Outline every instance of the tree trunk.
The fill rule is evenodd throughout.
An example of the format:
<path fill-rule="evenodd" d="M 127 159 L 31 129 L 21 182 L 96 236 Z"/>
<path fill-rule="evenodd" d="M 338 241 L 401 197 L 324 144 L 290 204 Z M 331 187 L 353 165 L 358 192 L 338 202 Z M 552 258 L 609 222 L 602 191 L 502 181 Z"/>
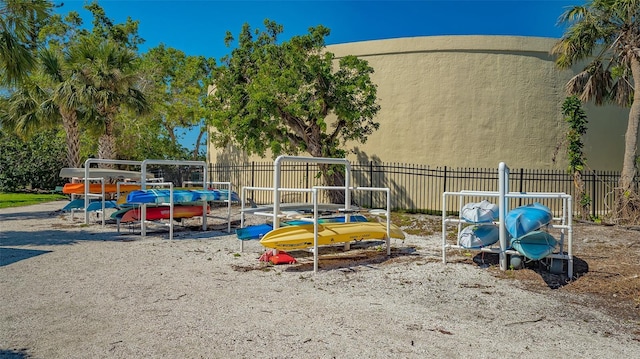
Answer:
<path fill-rule="evenodd" d="M 319 167 L 322 174 L 323 179 L 327 186 L 345 186 L 344 167 L 339 165 L 319 164 Z M 345 190 L 328 190 L 327 194 L 331 203 L 340 204 L 345 204 Z"/>
<path fill-rule="evenodd" d="M 202 126 L 199 134 L 195 143 L 195 147 L 193 153 L 193 159 L 194 161 L 198 160 L 200 145 L 202 138 L 206 132 L 206 127 Z M 205 158 L 205 162 L 206 160 L 208 163 L 209 158 Z M 207 145 L 208 147 L 208 142 Z"/>
<path fill-rule="evenodd" d="M 640 90 L 637 88 L 640 83 L 640 61 L 635 57 L 631 59 L 631 70 L 636 88 L 634 92 L 633 102 L 630 109 L 627 129 L 625 135 L 625 150 L 623 160 L 623 166 L 617 192 L 617 196 L 615 216 L 614 220 L 623 223 L 636 223 L 640 222 L 640 199 L 634 185 L 634 180 L 637 174 L 636 163 L 636 157 L 638 137 L 638 132 L 640 121 Z"/>
<path fill-rule="evenodd" d="M 74 111 L 68 112 L 60 111 L 63 122 L 63 126 L 66 134 L 67 156 L 67 166 L 77 168 L 81 167 L 79 145 L 80 140 L 79 131 L 76 115 Z"/>
<path fill-rule="evenodd" d="M 584 182 L 582 179 L 582 175 L 581 171 L 576 171 L 573 173 L 574 181 L 574 186 L 576 190 L 575 196 L 577 204 L 578 210 L 578 217 L 583 220 L 589 219 L 590 212 L 589 214 L 590 205 L 588 200 L 585 196 L 585 191 Z"/>
<path fill-rule="evenodd" d="M 98 159 L 116 159 L 117 154 L 115 148 L 116 144 L 115 137 L 113 134 L 113 121 L 107 119 L 105 126 L 105 130 L 104 134 L 100 136 L 99 141 Z M 108 168 L 114 168 L 114 164 L 105 164 L 101 167 Z"/>

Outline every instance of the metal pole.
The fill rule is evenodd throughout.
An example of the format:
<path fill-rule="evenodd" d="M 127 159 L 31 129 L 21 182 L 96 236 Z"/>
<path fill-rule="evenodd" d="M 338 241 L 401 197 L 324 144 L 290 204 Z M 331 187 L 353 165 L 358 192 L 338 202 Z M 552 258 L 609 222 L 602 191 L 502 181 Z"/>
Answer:
<path fill-rule="evenodd" d="M 345 166 L 345 209 L 350 209 L 351 200 L 349 186 L 350 188 L 351 167 L 349 161 L 346 159 L 314 157 L 306 157 L 281 155 L 276 158 L 274 162 L 274 171 L 273 204 L 273 229 L 279 228 L 279 219 L 278 215 L 280 207 L 280 195 L 279 190 L 281 182 L 281 166 L 283 161 L 323 164 L 341 164 Z"/>
<path fill-rule="evenodd" d="M 508 181 L 509 169 L 504 162 L 499 162 L 499 220 L 500 224 L 499 229 L 500 255 L 499 253 L 500 269 L 504 271 L 507 269 L 507 261 L 506 250 L 508 246 L 505 222 L 506 214 L 508 209 L 506 195 L 509 191 L 508 186 Z"/>

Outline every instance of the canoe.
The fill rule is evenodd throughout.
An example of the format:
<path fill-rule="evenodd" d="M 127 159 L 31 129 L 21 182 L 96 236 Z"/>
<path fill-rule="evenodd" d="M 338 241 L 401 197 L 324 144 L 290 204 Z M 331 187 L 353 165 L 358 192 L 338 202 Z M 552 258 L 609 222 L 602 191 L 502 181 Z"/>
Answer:
<path fill-rule="evenodd" d="M 84 209 L 85 203 L 85 199 L 74 199 L 62 208 L 62 211 L 69 211 L 73 209 Z M 89 211 L 97 211 L 102 209 L 102 200 L 91 200 L 87 209 Z M 105 202 L 105 208 L 117 208 L 117 205 L 115 201 L 110 200 Z"/>
<path fill-rule="evenodd" d="M 63 188 L 62 192 L 65 194 L 85 194 L 85 183 L 66 183 Z M 96 183 L 91 183 L 89 187 L 89 193 L 98 194 L 102 193 L 102 184 Z M 126 192 L 140 189 L 140 185 L 134 185 L 120 184 L 120 192 Z M 117 184 L 105 184 L 105 193 L 117 193 Z"/>
<path fill-rule="evenodd" d="M 499 215 L 499 210 L 498 206 L 485 200 L 475 203 L 468 203 L 463 206 L 460 213 L 462 219 L 468 222 L 473 223 L 489 223 L 497 220 Z"/>
<path fill-rule="evenodd" d="M 89 168 L 89 178 L 100 178 L 141 179 L 142 177 L 141 172 L 103 168 Z M 65 178 L 85 178 L 85 168 L 62 168 L 59 174 L 60 177 Z M 154 178 L 154 175 L 150 173 L 146 173 L 146 178 Z"/>
<path fill-rule="evenodd" d="M 321 246 L 367 240 L 381 240 L 386 239 L 387 233 L 385 224 L 376 222 L 351 222 L 349 223 L 326 223 L 318 225 L 318 245 Z M 281 250 L 289 250 L 309 248 L 314 246 L 314 224 L 306 224 L 304 225 L 290 226 L 277 228 L 267 233 L 259 242 L 265 247 Z M 390 232 L 392 238 L 405 239 L 404 233 L 397 226 L 392 225 Z"/>
<path fill-rule="evenodd" d="M 203 205 L 174 205 L 173 219 L 188 218 L 203 215 Z M 170 219 L 170 206 L 158 206 L 156 207 L 147 207 L 146 216 L 146 220 L 153 220 Z M 120 223 L 139 221 L 141 217 L 141 208 L 131 208 L 120 215 Z M 209 208 L 207 208 L 207 213 L 209 213 Z"/>
<path fill-rule="evenodd" d="M 253 225 L 242 228 L 236 229 L 236 234 L 239 240 L 250 240 L 259 239 L 272 230 L 273 230 L 273 225 L 269 223 Z M 327 223 L 331 222 L 344 223 L 346 217 L 342 216 L 335 216 L 337 217 L 319 218 L 319 223 Z M 310 223 L 306 220 L 298 220 L 281 221 L 281 226 L 303 225 Z M 361 215 L 352 215 L 350 218 L 350 222 L 368 222 L 367 218 Z"/>
<path fill-rule="evenodd" d="M 553 217 L 549 208 L 539 203 L 534 203 L 519 207 L 518 207 L 508 212 L 505 219 L 505 225 L 508 232 L 512 238 L 519 238 L 550 223 Z"/>
<path fill-rule="evenodd" d="M 478 249 L 489 246 L 499 241 L 499 229 L 497 225 L 485 224 L 487 225 L 474 225 L 465 227 L 460 233 L 458 239 L 459 245 L 468 249 Z"/>
<path fill-rule="evenodd" d="M 522 255 L 532 260 L 539 260 L 553 253 L 553 252 L 558 244 L 558 242 L 553 236 L 546 232 L 542 231 L 533 231 L 521 237 L 517 238 L 511 240 L 511 247 L 517 251 Z"/>
<path fill-rule="evenodd" d="M 204 190 L 195 190 L 175 189 L 173 192 L 173 197 L 174 203 L 192 202 L 201 201 L 221 201 L 229 199 L 229 191 L 227 190 L 210 189 Z M 145 190 L 141 190 L 131 191 L 127 196 L 126 203 L 169 203 L 171 198 L 171 191 L 168 189 L 149 189 Z M 231 201 L 239 200 L 239 198 L 235 192 L 231 192 Z"/>

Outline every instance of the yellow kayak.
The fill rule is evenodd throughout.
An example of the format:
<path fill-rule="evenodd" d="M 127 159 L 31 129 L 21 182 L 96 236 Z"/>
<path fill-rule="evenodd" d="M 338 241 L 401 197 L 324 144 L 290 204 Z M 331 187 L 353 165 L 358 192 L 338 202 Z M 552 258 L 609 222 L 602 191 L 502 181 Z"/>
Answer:
<path fill-rule="evenodd" d="M 387 235 L 386 224 L 375 222 L 352 222 L 348 223 L 324 223 L 318 225 L 318 245 L 320 246 L 366 240 L 385 240 Z M 260 242 L 264 247 L 282 250 L 288 250 L 309 248 L 314 246 L 314 224 L 304 224 L 293 226 L 281 227 L 273 230 L 264 235 Z M 390 230 L 390 234 L 392 238 L 405 239 L 404 233 L 396 226 L 392 224 Z"/>

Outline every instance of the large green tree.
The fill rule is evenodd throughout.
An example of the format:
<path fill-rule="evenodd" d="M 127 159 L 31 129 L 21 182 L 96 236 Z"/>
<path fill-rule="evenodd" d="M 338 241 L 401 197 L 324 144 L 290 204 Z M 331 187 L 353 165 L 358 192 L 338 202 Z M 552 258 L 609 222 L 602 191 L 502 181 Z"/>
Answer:
<path fill-rule="evenodd" d="M 0 0 L 0 80 L 3 84 L 13 86 L 22 81 L 35 66 L 35 51 L 38 45 L 37 40 L 38 30 L 50 15 L 51 3 L 45 0 Z"/>
<path fill-rule="evenodd" d="M 213 83 L 215 90 L 210 97 L 213 113 L 211 124 L 218 130 L 212 136 L 213 143 L 222 146 L 232 142 L 248 153 L 264 156 L 269 149 L 274 157 L 280 154 L 294 155 L 305 152 L 314 157 L 345 157 L 345 145 L 348 141 L 365 142 L 370 134 L 380 127 L 374 119 L 380 108 L 377 102 L 377 88 L 369 76 L 375 71 L 366 61 L 353 56 L 346 56 L 338 60 L 333 53 L 326 51 L 325 38 L 331 31 L 323 26 L 312 27 L 307 34 L 293 37 L 287 41 L 280 41 L 278 37 L 283 31 L 283 27 L 266 19 L 264 31 L 252 30 L 248 24 L 244 24 L 237 41 L 237 47 L 224 57 L 214 76 Z M 320 166 L 326 183 L 333 185 L 342 185 L 340 173 L 325 166 Z M 233 43 L 234 37 L 228 31 L 226 39 L 227 47 Z"/>
<path fill-rule="evenodd" d="M 200 135 L 189 159 L 197 159 L 199 155 L 202 136 L 206 133 L 206 127 L 203 122 L 208 113 L 205 103 L 207 96 L 208 86 L 211 82 L 211 74 L 216 61 L 200 56 L 188 56 L 180 50 L 168 47 L 161 44 L 141 56 L 141 73 L 143 77 L 142 88 L 150 104 L 150 110 L 148 122 L 150 126 L 157 127 L 162 137 L 166 137 L 170 146 L 174 148 L 176 152 L 182 152 L 182 147 L 179 142 L 179 129 L 198 130 Z M 180 157 L 180 153 L 175 153 L 176 158 Z"/>
<path fill-rule="evenodd" d="M 131 69 L 134 65 L 136 56 L 134 52 L 142 41 L 137 34 L 138 23 L 129 19 L 123 23 L 115 23 L 105 15 L 104 11 L 95 1 L 84 6 L 91 12 L 93 20 L 91 29 L 84 27 L 82 20 L 78 13 L 73 11 L 64 16 L 56 14 L 49 18 L 46 25 L 39 28 L 38 39 L 44 45 L 38 52 L 38 64 L 18 91 L 13 92 L 10 97 L 10 110 L 5 124 L 23 137 L 32 135 L 38 130 L 54 124 L 62 124 L 67 138 L 67 166 L 78 167 L 82 164 L 81 151 L 81 143 L 95 143 L 86 137 L 104 137 L 107 129 L 112 130 L 115 110 L 105 111 L 106 107 L 100 97 L 111 96 L 110 102 L 118 101 L 117 96 L 105 95 L 105 86 L 113 90 L 121 85 L 126 86 L 132 83 Z M 110 84 L 93 76 L 97 72 L 110 80 Z M 107 140 L 105 147 L 114 148 Z M 126 68 L 125 73 L 121 72 L 120 66 Z M 81 135 L 85 135 L 85 141 L 81 141 Z M 119 61 L 126 64 L 115 64 Z"/>
<path fill-rule="evenodd" d="M 561 23 L 568 25 L 566 32 L 553 48 L 551 52 L 557 55 L 556 65 L 560 68 L 568 68 L 581 61 L 588 60 L 588 65 L 568 82 L 566 87 L 570 95 L 578 95 L 582 101 L 593 101 L 598 105 L 612 101 L 621 106 L 630 107 L 628 122 L 625 137 L 625 147 L 622 170 L 617 193 L 615 218 L 624 222 L 640 222 L 640 199 L 634 185 L 634 181 L 637 175 L 637 149 L 640 120 L 640 93 L 636 87 L 640 82 L 640 0 L 593 0 L 587 2 L 582 6 L 576 6 L 566 11 L 560 18 Z"/>

